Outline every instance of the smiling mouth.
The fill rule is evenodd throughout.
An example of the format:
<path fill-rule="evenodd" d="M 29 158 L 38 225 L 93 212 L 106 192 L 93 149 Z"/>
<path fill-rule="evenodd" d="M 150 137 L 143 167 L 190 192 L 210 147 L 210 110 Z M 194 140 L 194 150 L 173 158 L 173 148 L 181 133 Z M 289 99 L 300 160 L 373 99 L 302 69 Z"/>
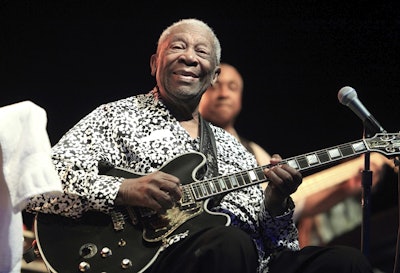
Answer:
<path fill-rule="evenodd" d="M 194 73 L 187 71 L 179 71 L 175 73 L 176 75 L 184 77 L 197 78 L 199 78 L 199 76 Z"/>
<path fill-rule="evenodd" d="M 192 75 L 188 75 L 176 74 L 178 80 L 184 82 L 193 82 L 197 80 L 199 78 L 197 77 L 193 77 Z"/>

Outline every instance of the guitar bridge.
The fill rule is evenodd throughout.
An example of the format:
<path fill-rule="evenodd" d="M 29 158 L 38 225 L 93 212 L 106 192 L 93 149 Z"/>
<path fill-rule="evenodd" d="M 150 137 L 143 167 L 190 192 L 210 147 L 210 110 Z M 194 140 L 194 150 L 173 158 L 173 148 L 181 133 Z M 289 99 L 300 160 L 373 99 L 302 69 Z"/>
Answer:
<path fill-rule="evenodd" d="M 112 211 L 111 214 L 111 218 L 113 223 L 114 229 L 114 230 L 119 231 L 123 230 L 125 225 L 125 222 L 124 217 L 122 212 L 118 211 Z"/>

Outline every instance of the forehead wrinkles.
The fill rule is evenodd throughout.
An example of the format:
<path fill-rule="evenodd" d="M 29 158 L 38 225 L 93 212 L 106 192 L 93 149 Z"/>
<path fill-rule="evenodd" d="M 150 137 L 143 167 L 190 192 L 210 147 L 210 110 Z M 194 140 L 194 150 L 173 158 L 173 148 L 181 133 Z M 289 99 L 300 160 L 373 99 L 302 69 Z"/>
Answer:
<path fill-rule="evenodd" d="M 209 40 L 208 40 L 203 36 L 193 35 L 193 33 L 179 33 L 172 37 L 171 38 L 170 43 L 181 41 L 185 43 L 186 44 L 188 44 L 196 46 L 203 46 L 207 48 L 211 51 L 213 50 L 212 45 Z"/>
<path fill-rule="evenodd" d="M 207 30 L 203 28 L 198 26 L 188 25 L 182 25 L 176 27 L 172 29 L 167 38 L 166 41 L 170 44 L 174 42 L 181 41 L 187 44 L 192 44 L 196 46 L 204 46 L 209 49 L 213 54 L 214 50 L 213 43 L 213 38 L 211 34 Z"/>

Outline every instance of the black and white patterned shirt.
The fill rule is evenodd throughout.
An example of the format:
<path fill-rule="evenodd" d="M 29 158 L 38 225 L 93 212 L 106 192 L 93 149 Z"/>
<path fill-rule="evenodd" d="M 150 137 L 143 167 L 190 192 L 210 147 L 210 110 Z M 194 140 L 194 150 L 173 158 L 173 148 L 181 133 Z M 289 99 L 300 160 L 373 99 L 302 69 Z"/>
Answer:
<path fill-rule="evenodd" d="M 154 88 L 151 92 L 101 105 L 81 120 L 63 136 L 53 148 L 52 158 L 63 184 L 64 194 L 60 197 L 41 195 L 33 197 L 27 207 L 28 211 L 59 214 L 74 218 L 81 217 L 85 211 L 93 210 L 109 213 L 114 209 L 114 201 L 123 178 L 100 175 L 98 165 L 99 161 L 106 161 L 116 166 L 129 169 L 138 174 L 147 174 L 158 170 L 167 162 L 180 155 L 199 150 L 199 138 L 193 139 L 173 116 L 158 98 L 158 94 Z M 228 214 L 231 219 L 231 224 L 243 229 L 253 238 L 259 251 L 260 263 L 259 272 L 267 272 L 270 255 L 285 249 L 298 250 L 299 246 L 297 238 L 297 231 L 292 219 L 293 207 L 288 208 L 288 213 L 274 218 L 264 209 L 263 192 L 260 185 L 246 187 L 225 195 L 220 204 L 212 209 Z M 231 135 L 221 128 L 210 125 L 214 134 L 217 150 L 218 171 L 221 176 L 257 167 L 256 159 Z"/>

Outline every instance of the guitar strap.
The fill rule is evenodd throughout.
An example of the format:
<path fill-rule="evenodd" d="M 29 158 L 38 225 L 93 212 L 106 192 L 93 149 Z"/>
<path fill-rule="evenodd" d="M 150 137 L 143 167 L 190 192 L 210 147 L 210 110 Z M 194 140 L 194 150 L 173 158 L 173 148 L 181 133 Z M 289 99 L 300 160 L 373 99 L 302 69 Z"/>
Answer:
<path fill-rule="evenodd" d="M 205 178 L 209 178 L 218 176 L 217 152 L 215 140 L 214 135 L 208 122 L 199 115 L 200 137 L 200 152 L 204 154 L 207 160 L 206 165 Z"/>
<path fill-rule="evenodd" d="M 204 170 L 205 174 L 203 172 L 203 178 L 210 178 L 215 177 L 219 175 L 218 169 L 217 158 L 217 152 L 215 138 L 209 123 L 205 120 L 199 114 L 200 132 L 200 152 L 204 154 L 207 160 L 206 165 L 206 169 Z M 210 198 L 208 205 L 209 207 L 213 207 L 219 204 L 224 195 L 222 194 Z"/>

